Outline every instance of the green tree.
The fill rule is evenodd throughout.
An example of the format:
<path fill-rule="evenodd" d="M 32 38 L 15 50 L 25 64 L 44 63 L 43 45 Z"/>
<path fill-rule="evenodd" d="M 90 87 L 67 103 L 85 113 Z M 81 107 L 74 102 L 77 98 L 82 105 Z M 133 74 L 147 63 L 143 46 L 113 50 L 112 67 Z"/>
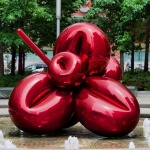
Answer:
<path fill-rule="evenodd" d="M 122 67 L 123 71 L 124 70 L 124 66 L 123 53 L 126 52 L 131 52 L 132 56 L 132 70 L 134 70 L 134 50 L 139 49 L 139 45 L 138 48 L 135 44 L 139 39 L 139 35 L 141 35 L 140 33 L 139 24 L 142 25 L 143 19 L 143 15 L 145 10 L 145 6 L 147 5 L 148 0 L 113 0 L 115 1 L 109 0 L 94 0 L 92 6 L 94 7 L 87 13 L 86 18 L 92 22 L 100 27 L 106 34 L 107 35 L 111 45 L 112 45 L 112 50 L 120 50 L 120 63 Z"/>
<path fill-rule="evenodd" d="M 34 38 L 39 40 L 38 42 L 39 46 L 46 45 L 52 47 L 54 44 L 56 40 L 56 0 L 50 0 L 52 1 L 46 0 L 39 0 L 38 3 L 43 6 L 48 8 L 49 9 L 49 13 L 52 15 L 53 21 L 52 21 L 48 23 L 44 22 L 44 20 L 40 22 L 37 19 L 36 21 L 32 27 L 34 31 L 36 29 L 37 32 L 34 32 Z M 61 31 L 68 26 L 73 23 L 72 21 L 71 14 L 75 12 L 81 5 L 82 4 L 83 4 L 85 0 L 61 0 L 61 23 L 60 25 Z"/>
<path fill-rule="evenodd" d="M 87 19 L 90 19 L 90 21 L 98 26 L 104 31 L 108 38 L 110 43 L 112 46 L 112 51 L 120 49 L 119 50 L 121 51 L 120 60 L 121 65 L 123 70 L 124 70 L 124 66 L 123 53 L 129 50 L 130 50 L 130 46 L 131 40 L 129 33 L 125 28 L 126 27 L 124 23 L 121 18 L 122 16 L 122 0 L 113 0 L 115 1 L 109 0 L 96 0 L 94 1 L 93 2 L 93 7 L 88 13 L 86 16 Z"/>
<path fill-rule="evenodd" d="M 4 74 L 4 66 L 3 53 L 5 48 L 3 42 L 1 42 L 2 37 L 1 39 L 0 37 L 0 76 L 3 76 Z M 9 2 L 6 0 L 7 1 L 3 0 L 1 1 L 0 2 L 0 19 L 2 17 L 3 13 L 2 13 L 4 10 L 4 6 Z M 0 20 L 0 31 L 1 33 L 3 26 L 4 28 L 4 24 L 2 20 Z"/>
<path fill-rule="evenodd" d="M 146 35 L 145 40 L 145 55 L 144 70 L 145 72 L 148 71 L 148 59 L 149 53 L 150 39 L 150 14 L 149 10 L 150 4 L 150 0 L 148 0 L 146 7 L 145 6 L 145 11 L 144 16 L 146 29 L 145 32 Z"/>
<path fill-rule="evenodd" d="M 3 4 L 3 9 L 1 9 L 1 22 L 2 24 L 0 34 L 1 38 L 0 43 L 4 45 L 8 48 L 12 46 L 14 51 L 14 44 L 15 46 L 15 47 L 19 47 L 20 60 L 19 67 L 19 74 L 23 74 L 23 60 L 24 46 L 25 46 L 24 42 L 20 39 L 16 33 L 17 28 L 21 28 L 25 30 L 26 32 L 31 34 L 32 33 L 32 29 L 31 31 L 30 28 L 34 22 L 36 20 L 41 18 L 48 22 L 52 20 L 53 19 L 51 15 L 47 12 L 47 9 L 37 4 L 37 1 L 33 0 L 32 1 L 20 0 L 16 0 L 12 1 L 1 1 L 1 4 Z"/>
<path fill-rule="evenodd" d="M 1 0 L 0 3 L 0 23 L 1 21 L 0 34 L 1 38 L 0 41 L 0 45 L 5 45 L 6 48 L 11 48 L 10 51 L 12 51 L 13 55 L 11 56 L 15 56 L 16 52 L 20 54 L 19 69 L 19 74 L 23 74 L 24 63 L 23 58 L 25 51 L 29 50 L 28 46 L 20 39 L 16 33 L 16 30 L 19 28 L 23 29 L 28 36 L 42 48 L 44 46 L 53 46 L 54 43 L 56 39 L 56 0 L 50 0 L 52 1 L 44 0 L 33 0 L 29 1 L 25 0 L 12 0 L 14 1 L 6 0 Z M 68 19 L 75 10 L 81 5 L 82 1 L 82 0 L 73 1 L 69 0 L 62 0 L 62 13 L 61 26 L 61 30 L 63 29 L 71 23 Z M 12 74 L 14 74 L 13 68 L 15 67 L 12 67 Z M 0 67 L 3 66 L 1 61 L 0 63 Z M 14 63 L 14 58 L 13 59 L 12 63 Z M 3 68 L 0 68 L 1 72 Z M 11 65 L 14 66 L 14 64 Z"/>
<path fill-rule="evenodd" d="M 4 49 L 1 43 L 0 45 L 0 76 L 3 76 L 4 74 L 4 66 L 3 53 L 3 49 Z"/>
<path fill-rule="evenodd" d="M 128 25 L 129 23 L 130 30 L 131 31 L 129 31 L 131 35 L 132 41 L 131 53 L 133 57 L 134 58 L 134 50 L 141 48 L 139 46 L 137 47 L 135 46 L 135 42 L 139 42 L 140 43 L 144 41 L 145 36 L 142 35 L 146 35 L 146 39 L 146 44 L 149 47 L 149 44 L 148 44 L 149 40 L 148 41 L 147 39 L 149 39 L 149 34 L 148 33 L 149 28 L 148 24 L 147 27 L 145 25 L 145 18 L 147 21 L 148 17 L 147 13 L 149 13 L 146 8 L 147 8 L 149 4 L 149 0 L 133 0 L 132 2 L 128 0 L 124 0 L 123 4 L 124 6 L 123 12 L 127 15 L 126 16 L 130 14 L 130 15 L 127 20 Z M 148 71 L 148 54 L 149 48 L 146 46 L 145 53 L 145 60 L 144 71 Z M 131 66 L 133 71 L 134 69 L 134 59 L 132 60 L 132 64 Z M 145 26 L 147 29 L 145 31 Z"/>
<path fill-rule="evenodd" d="M 134 52 L 135 50 L 139 50 L 141 49 L 140 44 L 137 46 L 136 47 L 135 43 L 141 43 L 143 40 L 143 36 L 140 35 L 143 35 L 143 15 L 145 12 L 145 6 L 146 6 L 148 1 L 146 0 L 134 0 L 130 1 L 128 0 L 124 0 L 122 4 L 123 5 L 122 10 L 122 19 L 125 20 L 126 28 L 126 29 L 130 34 L 130 36 L 132 41 L 131 46 L 131 54 L 132 58 L 131 63 L 131 70 L 134 71 Z"/>

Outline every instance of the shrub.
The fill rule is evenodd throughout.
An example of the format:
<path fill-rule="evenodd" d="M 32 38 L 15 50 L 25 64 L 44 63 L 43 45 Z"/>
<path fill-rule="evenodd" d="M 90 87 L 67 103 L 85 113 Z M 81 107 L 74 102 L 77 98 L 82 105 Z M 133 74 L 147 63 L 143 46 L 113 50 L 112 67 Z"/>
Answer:
<path fill-rule="evenodd" d="M 142 91 L 150 91 L 150 72 L 144 72 L 140 70 L 137 70 L 133 72 L 131 71 L 125 72 L 123 76 L 122 83 L 123 84 L 126 86 L 136 86 L 137 88 L 137 90 Z M 26 73 L 26 74 L 22 76 L 20 75 L 10 76 L 12 75 L 6 75 L 2 77 L 0 77 L 0 87 L 15 87 L 18 83 L 20 81 L 31 73 Z"/>
<path fill-rule="evenodd" d="M 132 71 L 126 72 L 124 73 L 122 83 L 127 86 L 136 86 L 137 88 L 137 90 L 142 91 L 150 91 L 150 72 L 144 72 L 140 70 L 137 70 L 133 72 Z"/>
<path fill-rule="evenodd" d="M 27 74 L 20 76 L 22 75 L 14 75 L 16 76 L 9 75 L 5 75 L 1 77 L 0 78 L 0 87 L 15 87 L 19 82 L 20 81 L 24 78 L 29 75 L 29 73 L 25 73 Z"/>

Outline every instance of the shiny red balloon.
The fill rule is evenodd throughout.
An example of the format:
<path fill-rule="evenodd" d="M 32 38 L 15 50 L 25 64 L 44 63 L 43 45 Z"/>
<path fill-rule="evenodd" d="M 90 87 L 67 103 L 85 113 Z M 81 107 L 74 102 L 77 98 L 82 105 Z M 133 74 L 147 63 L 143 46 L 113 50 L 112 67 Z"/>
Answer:
<path fill-rule="evenodd" d="M 104 73 L 103 77 L 107 77 L 111 78 L 120 82 L 122 81 L 122 69 L 117 59 L 112 56 L 111 55 L 110 60 L 105 70 L 104 69 Z"/>
<path fill-rule="evenodd" d="M 54 50 L 54 55 L 56 55 L 58 53 L 66 51 L 67 52 L 71 52 L 76 54 L 80 57 L 83 62 L 88 63 L 88 66 L 86 72 L 87 75 L 97 75 L 101 73 L 106 67 L 108 63 L 110 56 L 110 46 L 107 38 L 102 30 L 96 26 L 90 23 L 84 22 L 80 23 L 77 23 L 72 25 L 68 27 L 64 30 L 62 32 L 58 38 L 55 45 Z"/>
<path fill-rule="evenodd" d="M 97 135 L 112 137 L 125 135 L 132 131 L 136 126 L 139 120 L 140 112 L 139 105 L 134 95 L 124 86 L 120 82 L 122 75 L 120 64 L 112 57 L 110 57 L 110 48 L 108 40 L 103 31 L 93 24 L 83 22 L 81 23 L 77 23 L 66 28 L 60 35 L 56 42 L 54 50 L 54 57 L 50 61 L 41 51 L 20 28 L 17 32 L 19 35 L 48 66 L 48 73 L 39 73 L 31 75 L 22 80 L 14 89 L 9 100 L 9 110 L 11 119 L 17 127 L 24 131 L 35 134 L 48 134 L 59 130 L 65 127 L 69 127 L 75 124 L 78 120 L 88 129 L 94 133 L 99 134 Z"/>
<path fill-rule="evenodd" d="M 9 108 L 10 116 L 15 125 L 22 130 L 30 133 L 37 134 L 48 134 L 56 131 L 62 128 L 68 121 L 70 119 L 73 112 L 73 106 L 72 91 L 59 89 L 54 88 L 52 81 L 48 73 L 36 73 L 25 78 L 15 87 L 11 95 L 9 102 Z"/>
<path fill-rule="evenodd" d="M 64 88 L 72 88 L 81 85 L 82 81 L 83 82 L 85 78 L 84 66 L 83 63 L 80 58 L 76 55 L 70 52 L 61 52 L 53 57 L 50 64 L 49 64 L 48 68 L 50 75 L 51 75 L 53 84 L 54 84 L 59 87 Z"/>
<path fill-rule="evenodd" d="M 88 129 L 93 132 L 102 136 L 111 137 L 122 136 L 127 134 L 131 132 L 136 126 L 139 120 L 140 111 L 138 102 L 137 101 L 134 95 L 124 86 L 120 83 L 112 79 L 103 77 L 88 77 L 85 82 L 85 86 L 81 88 L 77 93 L 76 91 L 75 100 L 76 98 L 75 105 L 75 113 L 80 122 Z"/>

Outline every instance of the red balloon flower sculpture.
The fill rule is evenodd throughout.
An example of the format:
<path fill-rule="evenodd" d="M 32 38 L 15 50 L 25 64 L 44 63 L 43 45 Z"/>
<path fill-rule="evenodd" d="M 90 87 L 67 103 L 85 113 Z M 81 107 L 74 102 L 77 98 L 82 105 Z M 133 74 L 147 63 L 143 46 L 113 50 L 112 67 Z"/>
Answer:
<path fill-rule="evenodd" d="M 107 38 L 101 29 L 94 25 L 89 23 L 77 23 L 70 26 L 62 32 L 56 42 L 54 49 L 54 57 L 50 61 L 20 28 L 16 31 L 19 35 L 48 66 L 48 72 L 38 73 L 33 74 L 25 78 L 21 81 L 18 84 L 14 89 L 9 100 L 9 108 L 10 116 L 15 125 L 23 131 L 35 134 L 48 134 L 69 126 L 73 125 L 78 121 L 89 130 L 92 132 L 102 136 L 112 137 L 125 135 L 132 131 L 136 126 L 139 120 L 139 116 L 140 112 L 139 105 L 134 95 L 124 86 L 119 82 L 122 76 L 120 64 L 112 57 L 110 57 L 110 47 Z"/>

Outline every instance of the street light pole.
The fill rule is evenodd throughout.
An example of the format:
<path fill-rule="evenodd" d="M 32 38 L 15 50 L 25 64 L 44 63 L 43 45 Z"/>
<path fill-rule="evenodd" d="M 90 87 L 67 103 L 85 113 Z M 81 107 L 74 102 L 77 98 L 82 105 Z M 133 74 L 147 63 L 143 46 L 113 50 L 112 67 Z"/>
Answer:
<path fill-rule="evenodd" d="M 56 36 L 58 37 L 60 33 L 60 25 L 61 11 L 61 0 L 56 0 L 56 15 L 57 23 L 56 21 L 57 27 L 57 31 L 56 34 L 57 32 Z"/>

